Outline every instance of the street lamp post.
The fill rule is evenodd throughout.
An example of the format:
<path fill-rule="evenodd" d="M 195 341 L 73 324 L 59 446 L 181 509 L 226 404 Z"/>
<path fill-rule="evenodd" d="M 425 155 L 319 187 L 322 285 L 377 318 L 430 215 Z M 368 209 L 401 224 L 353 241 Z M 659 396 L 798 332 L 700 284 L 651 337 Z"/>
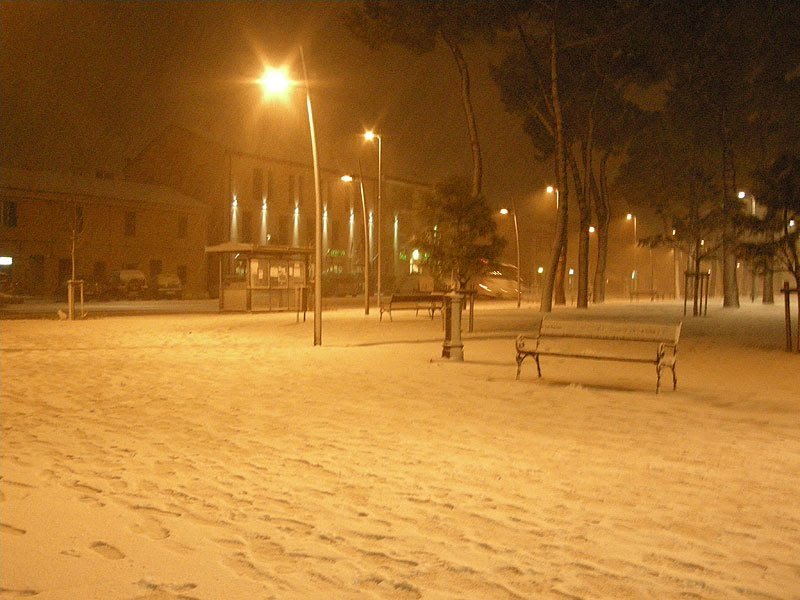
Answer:
<path fill-rule="evenodd" d="M 563 288 L 566 265 L 568 233 L 564 231 L 564 237 L 555 266 L 556 273 L 554 276 L 555 289 L 553 291 L 556 296 L 556 302 L 560 301 L 559 292 L 562 297 L 564 294 Z M 553 186 L 547 186 L 546 191 L 551 194 L 555 193 L 556 203 L 556 228 L 558 227 L 560 207 L 560 193 L 558 188 Z"/>
<path fill-rule="evenodd" d="M 633 222 L 634 245 L 633 250 L 633 269 L 631 279 L 632 277 L 632 291 L 634 292 L 638 291 L 638 282 L 637 259 L 638 236 L 637 231 L 637 217 L 631 213 L 626 214 L 626 220 Z"/>
<path fill-rule="evenodd" d="M 303 83 L 306 94 L 306 102 L 311 144 L 315 186 L 315 250 L 314 305 L 314 346 L 322 344 L 322 209 L 320 177 L 317 146 L 308 74 L 302 45 L 299 49 L 303 73 Z M 287 94 L 292 84 L 288 77 L 286 70 L 268 69 L 265 73 L 260 82 L 265 92 L 269 94 Z"/>
<path fill-rule="evenodd" d="M 381 236 L 382 222 L 381 216 L 382 198 L 382 136 L 371 130 L 364 133 L 364 139 L 369 142 L 377 139 L 378 159 L 377 205 L 376 209 L 377 231 L 376 241 L 377 245 L 376 257 L 377 267 L 377 277 L 376 281 L 378 301 L 380 302 L 380 298 L 382 291 L 382 254 L 381 250 L 382 246 Z"/>
<path fill-rule="evenodd" d="M 518 224 L 515 202 L 512 197 L 512 211 L 515 235 L 516 255 L 517 281 L 517 307 L 520 308 L 521 304 L 521 276 L 520 271 L 521 267 L 520 250 Z M 504 208 L 500 210 L 500 214 L 507 215 L 509 210 Z"/>
<path fill-rule="evenodd" d="M 369 293 L 369 236 L 366 205 L 365 195 L 363 181 L 363 177 L 359 177 L 359 181 L 363 221 L 364 239 L 364 291 L 365 315 L 369 315 L 370 308 Z M 341 181 L 348 183 L 353 182 L 353 177 L 349 175 L 345 175 L 341 177 Z"/>
<path fill-rule="evenodd" d="M 559 191 L 558 189 L 553 187 L 554 186 L 547 186 L 546 191 L 551 194 L 555 192 L 556 200 L 556 205 L 557 211 L 559 208 Z"/>

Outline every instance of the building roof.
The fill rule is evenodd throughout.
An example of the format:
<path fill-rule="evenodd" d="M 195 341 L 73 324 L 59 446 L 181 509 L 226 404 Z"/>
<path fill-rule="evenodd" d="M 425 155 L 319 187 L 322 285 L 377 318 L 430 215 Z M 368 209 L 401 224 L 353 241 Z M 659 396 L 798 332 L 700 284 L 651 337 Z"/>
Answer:
<path fill-rule="evenodd" d="M 314 248 L 308 247 L 296 247 L 277 245 L 263 245 L 247 243 L 231 242 L 227 242 L 219 244 L 205 247 L 205 252 L 210 254 L 217 253 L 246 254 L 256 255 L 260 254 L 278 256 L 289 256 L 304 255 L 309 256 L 314 252 Z"/>
<path fill-rule="evenodd" d="M 93 177 L 53 171 L 36 171 L 7 167 L 0 167 L 0 187 L 4 192 L 61 194 L 65 195 L 101 198 L 105 200 L 115 200 L 140 204 L 144 202 L 163 205 L 193 207 L 204 207 L 205 203 L 164 186 L 145 184 L 123 179 L 104 177 Z"/>

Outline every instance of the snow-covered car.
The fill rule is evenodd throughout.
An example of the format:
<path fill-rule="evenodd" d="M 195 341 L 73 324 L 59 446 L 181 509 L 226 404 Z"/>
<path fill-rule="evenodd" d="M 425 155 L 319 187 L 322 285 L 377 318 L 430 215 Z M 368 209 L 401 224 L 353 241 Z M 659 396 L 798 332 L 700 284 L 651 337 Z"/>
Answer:
<path fill-rule="evenodd" d="M 142 299 L 147 297 L 148 291 L 148 287 L 146 277 L 142 271 L 133 269 L 126 269 L 111 273 L 108 283 L 109 287 L 108 294 L 110 298 L 119 299 Z"/>
<path fill-rule="evenodd" d="M 484 275 L 476 280 L 474 287 L 479 297 L 503 299 L 516 299 L 518 294 L 517 279 L 517 270 L 514 265 L 506 264 L 499 264 L 497 265 L 492 265 Z M 524 292 L 525 283 L 521 281 Z"/>
<path fill-rule="evenodd" d="M 152 294 L 155 299 L 164 298 L 169 298 L 180 299 L 183 295 L 183 285 L 177 274 L 160 273 L 152 283 Z"/>

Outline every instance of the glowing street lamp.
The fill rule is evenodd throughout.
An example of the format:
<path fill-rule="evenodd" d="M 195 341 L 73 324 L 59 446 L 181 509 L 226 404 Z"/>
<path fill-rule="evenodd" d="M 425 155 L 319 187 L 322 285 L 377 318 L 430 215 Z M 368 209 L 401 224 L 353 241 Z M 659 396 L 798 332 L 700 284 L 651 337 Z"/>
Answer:
<path fill-rule="evenodd" d="M 371 142 L 377 139 L 378 161 L 378 180 L 377 203 L 377 237 L 377 250 L 376 254 L 377 268 L 377 293 L 379 300 L 382 292 L 382 267 L 381 263 L 382 257 L 381 249 L 382 245 L 381 238 L 381 229 L 382 222 L 381 217 L 382 195 L 382 136 L 369 129 L 364 134 L 364 140 Z"/>
<path fill-rule="evenodd" d="M 315 267 L 314 300 L 314 345 L 322 345 L 322 234 L 322 209 L 320 176 L 316 137 L 307 68 L 302 47 L 299 50 L 303 73 L 303 84 L 306 94 L 306 104 L 308 117 L 313 163 L 315 187 Z M 263 88 L 265 97 L 278 95 L 286 97 L 291 87 L 298 84 L 290 80 L 287 68 L 280 69 L 268 68 L 259 82 Z"/>
<path fill-rule="evenodd" d="M 516 262 L 517 274 L 517 307 L 520 308 L 521 304 L 521 266 L 519 236 L 517 216 L 517 210 L 516 212 L 515 202 L 512 197 L 512 211 L 515 235 L 516 252 L 517 258 Z M 499 213 L 504 216 L 509 214 L 508 209 L 502 208 Z"/>

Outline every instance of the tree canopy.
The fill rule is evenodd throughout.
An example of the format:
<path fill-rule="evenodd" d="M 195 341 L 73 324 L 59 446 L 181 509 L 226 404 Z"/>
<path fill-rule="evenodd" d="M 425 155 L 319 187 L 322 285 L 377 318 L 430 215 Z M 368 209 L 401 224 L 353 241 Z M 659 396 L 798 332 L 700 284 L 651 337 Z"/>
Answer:
<path fill-rule="evenodd" d="M 472 278 L 483 273 L 489 264 L 497 260 L 506 242 L 496 232 L 497 226 L 490 207 L 482 196 L 476 196 L 471 193 L 470 181 L 463 177 L 451 177 L 435 186 L 435 195 L 425 199 L 422 209 L 425 226 L 420 242 L 422 247 L 430 256 L 430 262 L 439 278 L 445 280 L 452 280 L 458 289 L 464 289 Z"/>

